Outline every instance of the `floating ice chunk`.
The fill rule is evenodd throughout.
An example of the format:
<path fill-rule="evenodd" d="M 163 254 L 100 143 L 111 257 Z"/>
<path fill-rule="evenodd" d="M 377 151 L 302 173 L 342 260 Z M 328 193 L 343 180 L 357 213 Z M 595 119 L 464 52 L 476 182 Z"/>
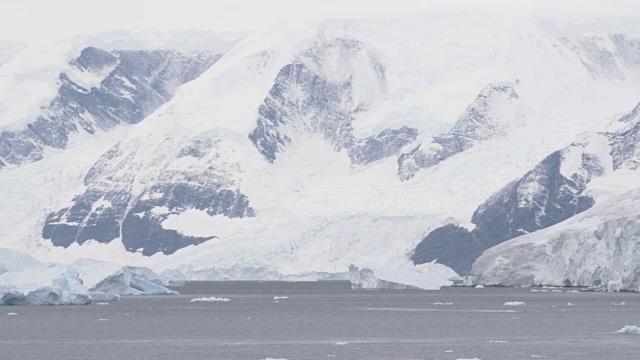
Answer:
<path fill-rule="evenodd" d="M 508 341 L 498 340 L 491 340 L 488 342 L 493 343 L 508 343 Z"/>
<path fill-rule="evenodd" d="M 191 302 L 227 302 L 232 301 L 228 298 L 208 297 L 203 297 L 199 298 L 194 298 L 189 301 Z"/>
<path fill-rule="evenodd" d="M 453 302 L 446 302 L 448 303 L 441 302 L 437 302 L 432 305 L 453 305 Z"/>
<path fill-rule="evenodd" d="M 627 325 L 625 326 L 616 332 L 618 334 L 629 334 L 640 335 L 640 327 L 635 325 Z"/>
<path fill-rule="evenodd" d="M 274 298 L 272 299 L 277 300 L 284 299 L 288 299 L 288 296 L 274 296 Z"/>
<path fill-rule="evenodd" d="M 100 303 L 96 303 L 96 305 L 100 305 L 102 306 L 109 305 L 109 303 L 105 302 L 98 302 Z"/>
<path fill-rule="evenodd" d="M 479 284 L 474 287 L 477 289 L 481 289 L 485 288 L 485 286 L 480 284 Z"/>
<path fill-rule="evenodd" d="M 534 358 L 548 358 L 548 356 L 540 355 L 533 355 L 533 354 L 529 357 Z"/>
<path fill-rule="evenodd" d="M 345 341 L 340 341 L 335 343 L 337 344 L 335 345 L 346 345 L 349 343 Z"/>
<path fill-rule="evenodd" d="M 11 313 L 7 313 L 7 316 L 17 316 L 18 314 L 14 312 L 9 312 Z"/>
<path fill-rule="evenodd" d="M 567 306 L 575 306 L 575 304 L 570 302 L 569 303 L 568 301 Z"/>
<path fill-rule="evenodd" d="M 446 350 L 445 353 L 453 353 L 453 350 Z"/>
<path fill-rule="evenodd" d="M 108 319 L 100 318 L 102 319 L 97 319 L 100 321 L 108 321 Z"/>
<path fill-rule="evenodd" d="M 627 304 L 625 303 L 627 302 L 623 301 L 619 303 L 612 303 L 612 305 L 619 306 L 623 306 Z"/>
<path fill-rule="evenodd" d="M 504 302 L 504 306 L 523 306 L 527 304 L 525 302 L 515 301 Z"/>

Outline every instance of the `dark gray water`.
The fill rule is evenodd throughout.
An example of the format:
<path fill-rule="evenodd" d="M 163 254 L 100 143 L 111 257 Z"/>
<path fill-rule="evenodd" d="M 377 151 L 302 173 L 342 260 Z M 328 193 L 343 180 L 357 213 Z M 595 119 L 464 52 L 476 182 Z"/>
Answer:
<path fill-rule="evenodd" d="M 438 291 L 354 291 L 344 282 L 286 283 L 272 282 L 197 282 L 178 289 L 182 296 L 148 297 L 132 297 L 104 305 L 49 307 L 0 307 L 0 359 L 283 359 L 536 359 L 640 359 L 640 335 L 622 335 L 615 332 L 626 325 L 640 325 L 640 294 L 623 293 L 533 292 L 529 289 L 490 288 L 486 289 L 455 288 Z M 227 297 L 229 302 L 190 303 L 191 298 L 204 296 Z M 526 302 L 525 306 L 503 306 L 508 301 Z M 274 296 L 289 296 L 275 303 Z"/>

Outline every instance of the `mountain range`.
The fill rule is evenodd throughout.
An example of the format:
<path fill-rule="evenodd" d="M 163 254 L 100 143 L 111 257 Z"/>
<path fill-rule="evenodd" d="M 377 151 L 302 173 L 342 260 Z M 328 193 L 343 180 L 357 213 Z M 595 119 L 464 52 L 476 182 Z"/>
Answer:
<path fill-rule="evenodd" d="M 290 23 L 251 33 L 110 33 L 78 37 L 50 44 L 10 45 L 0 51 L 0 209 L 0 246 L 29 253 L 42 261 L 72 262 L 84 258 L 148 267 L 173 279 L 331 279 L 347 277 L 350 265 L 388 271 L 447 267 L 478 284 L 595 286 L 613 290 L 640 290 L 638 248 L 640 134 L 640 28 L 634 18 L 576 19 L 455 14 L 384 20 L 330 20 L 314 23 Z"/>

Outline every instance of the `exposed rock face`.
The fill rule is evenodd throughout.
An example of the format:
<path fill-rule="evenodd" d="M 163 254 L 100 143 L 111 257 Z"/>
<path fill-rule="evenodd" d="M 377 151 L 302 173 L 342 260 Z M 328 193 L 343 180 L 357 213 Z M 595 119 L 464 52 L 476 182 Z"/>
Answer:
<path fill-rule="evenodd" d="M 625 124 L 622 129 L 608 134 L 610 139 L 611 153 L 614 169 L 624 168 L 632 170 L 636 170 L 640 165 L 640 103 L 631 112 L 620 119 L 620 123 Z"/>
<path fill-rule="evenodd" d="M 92 168 L 85 179 L 86 191 L 72 199 L 72 205 L 49 215 L 43 228 L 43 237 L 58 246 L 68 247 L 75 242 L 81 244 L 89 240 L 106 243 L 120 238 L 128 251 L 151 255 L 159 252 L 170 254 L 186 246 L 199 244 L 211 238 L 187 236 L 173 230 L 163 228 L 162 222 L 171 215 L 190 209 L 202 210 L 211 215 L 223 215 L 231 218 L 254 216 L 256 212 L 250 207 L 248 198 L 237 189 L 231 175 L 226 172 L 224 164 L 215 162 L 219 159 L 220 140 L 196 140 L 182 148 L 160 168 L 153 168 L 154 175 L 150 185 L 141 189 L 134 189 L 135 179 L 142 166 L 132 155 L 135 151 L 120 143 L 110 150 Z M 142 146 L 136 141 L 132 146 Z"/>
<path fill-rule="evenodd" d="M 506 83 L 493 83 L 486 86 L 468 107 L 451 130 L 446 134 L 436 136 L 407 153 L 402 154 L 398 161 L 398 174 L 401 180 L 407 180 L 413 177 L 419 170 L 431 167 L 449 158 L 470 148 L 477 142 L 507 135 L 509 131 L 515 127 L 523 125 L 525 120 L 521 110 L 520 98 L 516 91 L 516 84 Z"/>
<path fill-rule="evenodd" d="M 599 152 L 603 147 L 593 147 L 588 143 L 575 143 L 564 149 L 551 154 L 525 175 L 509 184 L 493 195 L 477 208 L 470 221 L 477 226 L 471 231 L 453 224 L 449 224 L 434 230 L 417 246 L 411 260 L 418 264 L 434 261 L 449 266 L 462 275 L 468 274 L 474 261 L 487 249 L 510 239 L 545 228 L 563 221 L 590 208 L 594 203 L 593 199 L 583 194 L 587 184 L 594 178 L 604 175 L 607 170 L 603 164 L 609 163 L 608 154 Z M 607 141 L 601 137 L 600 141 Z"/>
<path fill-rule="evenodd" d="M 268 162 L 274 162 L 279 154 L 293 142 L 316 135 L 321 136 L 335 147 L 337 151 L 346 150 L 354 165 L 365 165 L 399 153 L 402 147 L 415 140 L 417 136 L 417 129 L 406 127 L 385 130 L 379 134 L 363 139 L 354 138 L 352 124 L 355 113 L 366 109 L 371 101 L 375 100 L 375 95 L 358 93 L 356 83 L 365 81 L 375 90 L 368 89 L 375 94 L 383 92 L 385 87 L 385 70 L 372 51 L 359 41 L 348 39 L 333 39 L 308 50 L 301 55 L 297 62 L 287 65 L 281 69 L 268 95 L 259 108 L 259 116 L 255 130 L 248 137 Z M 355 61 L 366 62 L 366 74 L 359 73 Z M 333 61 L 326 61 L 329 56 L 334 57 Z"/>
<path fill-rule="evenodd" d="M 212 65 L 221 55 L 206 52 L 186 53 L 164 50 L 142 51 L 115 51 L 109 52 L 89 46 L 81 52 L 80 56 L 71 61 L 72 71 L 60 74 L 58 94 L 50 104 L 41 110 L 41 115 L 22 130 L 0 131 L 0 169 L 10 165 L 19 165 L 40 160 L 47 148 L 65 149 L 70 135 L 82 131 L 91 134 L 101 130 L 108 130 L 121 123 L 134 124 L 139 122 L 160 106 L 172 98 L 178 86 L 196 78 Z"/>

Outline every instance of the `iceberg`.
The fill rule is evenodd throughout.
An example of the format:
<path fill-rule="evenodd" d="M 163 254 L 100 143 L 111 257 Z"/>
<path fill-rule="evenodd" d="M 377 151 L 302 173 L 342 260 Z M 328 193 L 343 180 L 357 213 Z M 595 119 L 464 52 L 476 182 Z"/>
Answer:
<path fill-rule="evenodd" d="M 354 265 L 349 266 L 350 281 L 353 289 L 380 289 L 403 290 L 410 289 L 433 290 L 437 290 L 444 286 L 449 286 L 453 285 L 452 278 L 456 278 L 457 274 L 451 269 L 441 264 L 427 263 L 410 268 L 399 268 L 395 269 L 387 268 L 382 268 L 374 270 L 370 268 L 360 268 Z"/>
<path fill-rule="evenodd" d="M 143 267 L 137 267 L 125 266 L 99 282 L 89 289 L 94 296 L 99 296 L 101 300 L 109 300 L 109 296 L 116 295 L 177 295 L 179 293 L 166 287 L 167 283 L 151 270 Z"/>
<path fill-rule="evenodd" d="M 28 254 L 7 249 L 0 248 L 0 305 L 81 305 L 88 304 L 94 301 L 118 301 L 122 295 L 174 295 L 179 293 L 166 287 L 168 284 L 149 268 L 124 266 L 112 263 L 83 259 L 78 260 L 71 265 L 55 264 L 44 264 Z"/>
<path fill-rule="evenodd" d="M 46 265 L 27 254 L 7 249 L 0 248 L 0 298 L 0 305 L 83 305 L 91 303 L 91 298 L 88 291 L 84 286 L 78 272 L 74 269 L 64 265 Z"/>

